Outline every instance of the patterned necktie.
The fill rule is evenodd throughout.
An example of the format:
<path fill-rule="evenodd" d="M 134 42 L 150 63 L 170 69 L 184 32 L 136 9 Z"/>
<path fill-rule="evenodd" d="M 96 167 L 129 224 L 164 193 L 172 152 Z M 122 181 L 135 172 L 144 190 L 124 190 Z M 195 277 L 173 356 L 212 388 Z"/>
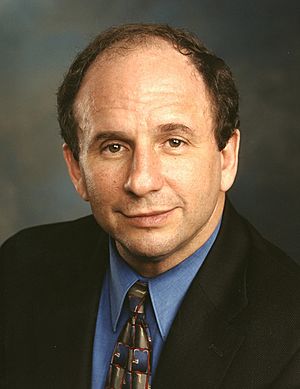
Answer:
<path fill-rule="evenodd" d="M 118 339 L 113 353 L 106 384 L 106 389 L 150 389 L 151 361 L 151 340 L 149 330 L 145 320 L 145 309 L 144 305 L 148 292 L 146 284 L 139 281 L 132 286 L 128 292 L 129 305 L 131 316 L 125 325 Z"/>

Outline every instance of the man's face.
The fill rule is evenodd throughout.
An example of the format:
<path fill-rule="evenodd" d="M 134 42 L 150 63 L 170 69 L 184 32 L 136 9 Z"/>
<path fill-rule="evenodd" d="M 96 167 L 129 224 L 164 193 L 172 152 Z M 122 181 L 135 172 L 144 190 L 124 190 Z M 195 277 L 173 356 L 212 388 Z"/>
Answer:
<path fill-rule="evenodd" d="M 90 202 L 93 213 L 98 222 L 115 240 L 120 253 L 132 266 L 157 266 L 161 272 L 179 263 L 204 243 L 218 223 L 224 203 L 224 193 L 231 185 L 236 174 L 238 135 L 234 135 L 230 143 L 222 152 L 218 150 L 213 130 L 213 119 L 210 99 L 202 79 L 186 58 L 165 42 L 155 45 L 132 50 L 123 55 L 97 60 L 88 71 L 75 102 L 76 114 L 79 126 L 80 159 L 78 164 L 74 159 L 69 148 L 65 145 L 65 156 L 73 182 L 80 195 Z"/>

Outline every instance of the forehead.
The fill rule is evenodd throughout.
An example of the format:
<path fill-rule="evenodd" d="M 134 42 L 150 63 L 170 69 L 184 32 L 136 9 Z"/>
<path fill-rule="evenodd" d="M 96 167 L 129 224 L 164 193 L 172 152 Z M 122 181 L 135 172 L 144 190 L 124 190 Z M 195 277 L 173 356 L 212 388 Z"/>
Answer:
<path fill-rule="evenodd" d="M 195 67 L 190 61 L 188 57 L 180 53 L 170 44 L 161 40 L 157 40 L 132 48 L 121 49 L 121 51 L 117 48 L 103 54 L 91 65 L 84 78 L 75 102 L 75 110 L 78 121 L 84 121 L 93 113 L 99 113 L 106 110 L 123 109 L 133 112 L 141 111 L 145 115 L 151 112 L 151 114 L 165 106 L 169 106 L 176 110 L 179 106 L 181 110 L 188 109 L 200 110 L 211 116 L 212 109 L 210 97 L 202 78 Z"/>

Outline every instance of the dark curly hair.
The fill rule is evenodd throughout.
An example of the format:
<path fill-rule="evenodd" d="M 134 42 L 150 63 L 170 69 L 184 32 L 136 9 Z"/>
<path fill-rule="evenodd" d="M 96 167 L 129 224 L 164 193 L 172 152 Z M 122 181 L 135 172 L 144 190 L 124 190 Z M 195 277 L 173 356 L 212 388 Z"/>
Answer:
<path fill-rule="evenodd" d="M 223 150 L 235 129 L 239 127 L 239 119 L 238 112 L 239 98 L 237 89 L 235 85 L 231 71 L 224 61 L 204 46 L 197 36 L 184 29 L 171 27 L 164 24 L 126 24 L 117 27 L 113 27 L 101 33 L 81 52 L 77 55 L 58 90 L 57 98 L 58 110 L 58 119 L 61 130 L 61 135 L 72 151 L 74 158 L 78 161 L 80 149 L 78 139 L 78 128 L 74 112 L 74 102 L 84 77 L 90 66 L 98 56 L 111 49 L 117 50 L 126 50 L 148 42 L 155 37 L 168 42 L 183 55 L 188 56 L 190 60 L 202 77 L 209 93 L 213 109 L 215 125 L 215 137 L 219 150 Z"/>

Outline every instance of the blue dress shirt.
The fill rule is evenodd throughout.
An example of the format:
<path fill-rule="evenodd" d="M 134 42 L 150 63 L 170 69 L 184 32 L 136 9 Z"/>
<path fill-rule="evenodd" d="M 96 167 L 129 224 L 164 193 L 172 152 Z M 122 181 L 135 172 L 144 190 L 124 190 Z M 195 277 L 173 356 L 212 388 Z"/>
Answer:
<path fill-rule="evenodd" d="M 94 342 L 93 353 L 92 380 L 92 389 L 104 389 L 106 378 L 112 354 L 119 335 L 129 316 L 129 312 L 124 300 L 129 289 L 136 281 L 141 280 L 148 283 L 149 293 L 151 304 L 146 305 L 146 316 L 152 340 L 152 378 L 154 375 L 160 353 L 178 309 L 191 283 L 204 261 L 216 238 L 220 227 L 220 222 L 212 235 L 196 252 L 173 268 L 153 278 L 145 278 L 136 273 L 119 255 L 116 249 L 114 241 L 110 238 L 110 266 L 104 278 L 98 312 Z"/>

